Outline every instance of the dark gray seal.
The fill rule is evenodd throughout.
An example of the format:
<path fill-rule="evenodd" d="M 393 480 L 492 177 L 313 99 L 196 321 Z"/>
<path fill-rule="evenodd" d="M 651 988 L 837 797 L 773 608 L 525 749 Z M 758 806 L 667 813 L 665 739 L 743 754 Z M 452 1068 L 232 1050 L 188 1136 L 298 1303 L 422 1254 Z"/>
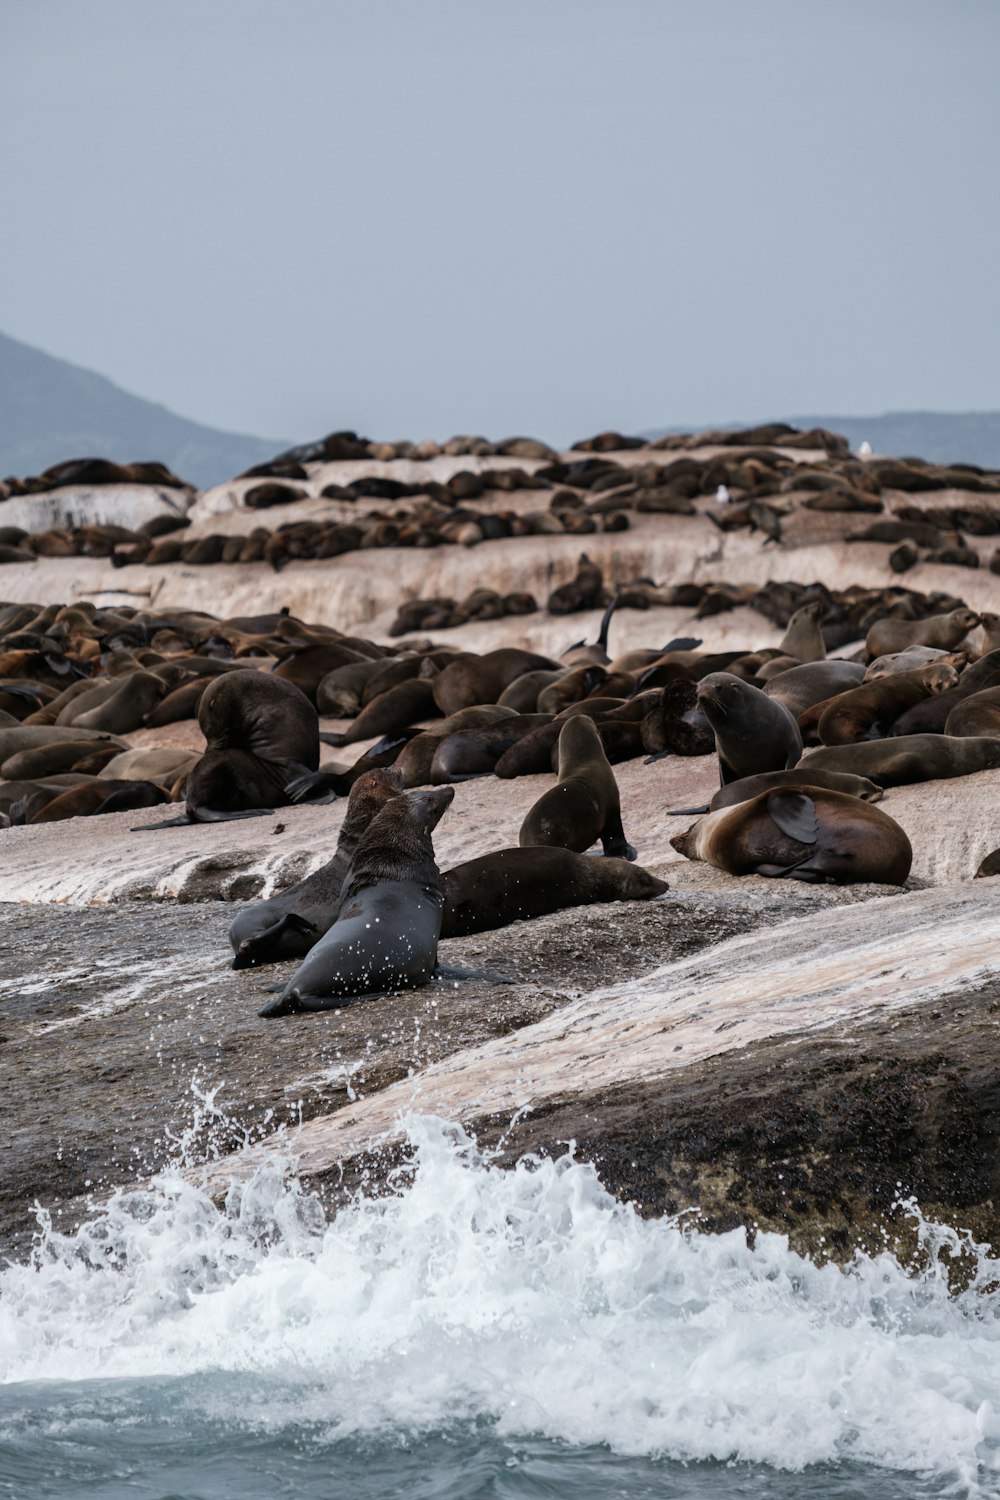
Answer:
<path fill-rule="evenodd" d="M 282 992 L 260 1009 L 259 1015 L 270 1019 L 303 1010 L 337 1009 L 357 999 L 426 984 L 435 973 L 444 899 L 430 835 L 454 797 L 454 788 L 448 786 L 396 796 L 380 812 L 363 835 L 344 881 L 340 914 L 323 938 L 314 946 Z"/>
<path fill-rule="evenodd" d="M 333 924 L 339 914 L 343 884 L 362 835 L 386 803 L 403 792 L 403 777 L 393 767 L 368 771 L 352 786 L 334 857 L 314 873 L 266 901 L 257 903 L 240 912 L 230 926 L 229 939 L 234 951 L 233 970 L 304 957 Z"/>

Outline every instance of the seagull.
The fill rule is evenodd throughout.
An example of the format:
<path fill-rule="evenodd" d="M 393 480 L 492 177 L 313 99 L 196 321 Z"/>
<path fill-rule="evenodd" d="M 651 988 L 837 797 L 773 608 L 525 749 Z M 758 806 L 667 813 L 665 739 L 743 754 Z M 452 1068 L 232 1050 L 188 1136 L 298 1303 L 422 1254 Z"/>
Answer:
<path fill-rule="evenodd" d="M 716 501 L 721 504 L 729 504 L 731 500 L 730 492 L 725 484 L 720 484 L 717 488 L 715 495 Z"/>
<path fill-rule="evenodd" d="M 872 456 L 873 452 L 872 445 L 867 440 L 863 440 L 859 446 L 858 453 L 861 458 L 867 458 Z"/>

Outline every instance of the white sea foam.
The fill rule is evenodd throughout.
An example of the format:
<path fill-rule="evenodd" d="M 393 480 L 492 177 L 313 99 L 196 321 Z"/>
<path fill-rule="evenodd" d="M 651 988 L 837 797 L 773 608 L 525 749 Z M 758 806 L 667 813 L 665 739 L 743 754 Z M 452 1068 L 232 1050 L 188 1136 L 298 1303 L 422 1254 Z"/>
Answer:
<path fill-rule="evenodd" d="M 332 1439 L 391 1433 L 416 1435 L 483 1418 L 510 1440 L 538 1434 L 576 1445 L 602 1443 L 622 1454 L 752 1460 L 787 1469 L 849 1460 L 941 1478 L 940 1492 L 994 1494 L 1000 1490 L 1000 1302 L 993 1260 L 955 1233 L 919 1222 L 929 1249 L 968 1255 L 977 1268 L 968 1290 L 952 1296 L 938 1258 L 919 1276 L 908 1276 L 891 1256 L 859 1257 L 846 1271 L 801 1259 L 778 1235 L 704 1234 L 674 1221 L 645 1221 L 605 1193 L 592 1169 L 566 1156 L 502 1171 L 490 1165 L 461 1132 L 431 1118 L 405 1122 L 420 1164 L 415 1181 L 396 1197 L 360 1201 L 328 1222 L 317 1201 L 274 1167 L 231 1194 L 224 1212 L 179 1177 L 164 1176 L 149 1192 L 117 1194 L 104 1213 L 69 1237 L 45 1221 L 31 1265 L 11 1266 L 0 1275 L 0 1380 L 80 1382 L 109 1376 L 134 1380 L 225 1372 L 244 1375 L 235 1419 L 263 1431 L 306 1422 Z"/>

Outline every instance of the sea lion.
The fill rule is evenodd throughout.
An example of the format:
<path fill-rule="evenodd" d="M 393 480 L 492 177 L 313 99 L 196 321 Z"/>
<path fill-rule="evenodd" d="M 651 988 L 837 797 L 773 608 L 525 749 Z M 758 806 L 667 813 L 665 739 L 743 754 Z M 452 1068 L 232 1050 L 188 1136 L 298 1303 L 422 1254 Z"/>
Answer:
<path fill-rule="evenodd" d="M 866 638 L 866 651 L 869 659 L 904 650 L 911 645 L 929 645 L 951 651 L 958 647 L 967 634 L 979 623 L 979 616 L 970 609 L 963 607 L 946 613 L 930 616 L 922 620 L 907 620 L 885 617 L 871 625 Z"/>
<path fill-rule="evenodd" d="M 948 779 L 1000 767 L 1000 739 L 984 736 L 956 737 L 933 733 L 911 735 L 830 747 L 823 746 L 806 752 L 802 762 L 804 767 L 841 772 L 865 777 L 884 787 L 913 784 L 936 779 Z"/>
<path fill-rule="evenodd" d="M 441 938 L 463 936 L 494 929 L 570 907 L 608 902 L 653 899 L 668 890 L 668 883 L 627 860 L 615 858 L 594 859 L 557 846 L 532 846 L 502 849 L 447 870 L 441 876 L 445 902 Z"/>
<path fill-rule="evenodd" d="M 799 715 L 816 704 L 859 685 L 866 675 L 862 664 L 836 659 L 827 659 L 791 667 L 770 678 L 763 690 L 767 696 L 782 704 L 797 720 Z"/>
<path fill-rule="evenodd" d="M 803 733 L 814 728 L 823 745 L 843 745 L 886 734 L 904 713 L 925 698 L 948 691 L 956 685 L 959 675 L 950 663 L 933 662 L 926 666 L 865 682 L 809 709 L 799 717 L 799 726 Z"/>
<path fill-rule="evenodd" d="M 977 660 L 963 670 L 957 684 L 943 693 L 917 703 L 900 716 L 893 728 L 893 734 L 900 735 L 923 733 L 943 733 L 948 717 L 956 705 L 966 698 L 1000 684 L 1000 650 L 995 650 Z"/>
<path fill-rule="evenodd" d="M 148 781 L 120 781 L 94 777 L 64 791 L 27 819 L 31 825 L 64 820 L 80 816 L 93 816 L 157 806 L 169 800 L 167 792 L 160 786 Z"/>
<path fill-rule="evenodd" d="M 555 845 L 582 853 L 600 837 L 605 854 L 636 860 L 636 851 L 626 840 L 622 825 L 618 787 L 595 722 L 586 716 L 576 716 L 565 721 L 559 736 L 559 762 L 557 782 L 530 809 L 521 826 L 519 845 Z"/>
<path fill-rule="evenodd" d="M 219 821 L 288 804 L 285 785 L 299 767 L 315 772 L 319 759 L 318 715 L 307 697 L 294 684 L 276 676 L 247 669 L 215 677 L 200 699 L 198 722 L 206 741 L 206 751 L 189 773 L 186 789 L 186 816 L 189 821 Z"/>
<path fill-rule="evenodd" d="M 986 855 L 975 872 L 974 878 L 985 878 L 1000 875 L 1000 849 L 996 849 Z"/>
<path fill-rule="evenodd" d="M 818 622 L 827 610 L 826 602 L 814 601 L 796 610 L 791 617 L 784 635 L 778 647 L 780 653 L 797 659 L 800 663 L 810 663 L 825 660 L 826 648 Z"/>
<path fill-rule="evenodd" d="M 889 675 L 913 670 L 946 656 L 957 666 L 961 655 L 947 653 L 941 648 L 913 645 L 900 652 L 891 653 L 874 659 L 864 671 L 864 680 L 868 681 Z"/>
<path fill-rule="evenodd" d="M 950 711 L 945 726 L 945 734 L 962 737 L 975 736 L 1000 736 L 1000 687 L 993 687 L 977 692 L 959 700 Z"/>
<path fill-rule="evenodd" d="M 101 747 L 92 740 L 69 739 L 22 750 L 0 763 L 0 777 L 6 780 L 38 780 L 58 774 L 73 771 L 78 763 Z M 114 741 L 110 747 L 117 754 L 120 746 Z"/>
<path fill-rule="evenodd" d="M 670 841 L 687 858 L 706 861 L 734 875 L 756 874 L 819 883 L 869 882 L 901 885 L 906 881 L 912 862 L 912 847 L 903 829 L 883 811 L 857 798 L 820 788 L 803 786 L 767 790 L 745 802 L 710 813 Z"/>
<path fill-rule="evenodd" d="M 116 753 L 98 774 L 103 778 L 149 780 L 165 785 L 172 786 L 179 776 L 186 774 L 200 758 L 199 753 L 172 746 L 125 749 Z"/>
<path fill-rule="evenodd" d="M 537 669 L 548 670 L 560 669 L 561 664 L 539 654 L 517 648 L 500 648 L 481 655 L 461 654 L 432 679 L 434 700 L 443 715 L 449 716 L 462 708 L 484 704 L 495 704 L 506 687 L 523 673 Z"/>
<path fill-rule="evenodd" d="M 347 731 L 327 737 L 327 742 L 336 745 L 346 745 L 395 733 L 423 720 L 436 718 L 439 711 L 436 703 L 433 682 L 422 678 L 412 678 L 388 689 L 372 700 L 363 708 Z"/>
<path fill-rule="evenodd" d="M 785 707 L 763 691 L 726 672 L 715 672 L 701 679 L 697 686 L 697 704 L 714 730 L 722 784 L 771 770 L 791 769 L 802 756 L 802 739 L 795 720 Z"/>
<path fill-rule="evenodd" d="M 718 790 L 707 805 L 682 809 L 670 809 L 670 816 L 705 814 L 749 800 L 763 792 L 793 786 L 802 788 L 815 787 L 836 791 L 873 803 L 883 800 L 884 789 L 864 776 L 809 768 L 803 759 L 793 770 L 764 773 L 727 784 Z"/>
<path fill-rule="evenodd" d="M 133 732 L 141 726 L 147 715 L 164 696 L 164 682 L 154 673 L 140 669 L 115 678 L 74 700 L 58 717 L 57 723 L 119 735 Z"/>
<path fill-rule="evenodd" d="M 232 967 L 238 969 L 305 956 L 338 917 L 344 880 L 363 833 L 385 805 L 404 790 L 402 776 L 391 767 L 366 772 L 351 789 L 334 857 L 317 871 L 266 901 L 257 903 L 241 911 L 230 925 L 229 939 L 235 954 Z"/>
<path fill-rule="evenodd" d="M 339 917 L 310 952 L 280 994 L 261 1008 L 259 1014 L 270 1019 L 303 1009 L 316 1010 L 341 1007 L 355 999 L 427 983 L 435 972 L 444 899 L 430 835 L 455 796 L 451 786 L 402 794 L 389 801 L 364 832 L 345 878 Z"/>

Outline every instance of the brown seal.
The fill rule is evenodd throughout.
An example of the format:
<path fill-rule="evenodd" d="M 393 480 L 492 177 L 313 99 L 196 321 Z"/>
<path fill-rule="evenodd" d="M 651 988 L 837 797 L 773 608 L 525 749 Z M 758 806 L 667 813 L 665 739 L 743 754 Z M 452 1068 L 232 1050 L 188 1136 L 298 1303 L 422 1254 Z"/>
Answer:
<path fill-rule="evenodd" d="M 520 648 L 500 648 L 480 656 L 464 654 L 448 665 L 432 680 L 434 699 L 443 715 L 449 716 L 462 708 L 497 702 L 504 690 L 521 674 L 529 671 L 558 669 L 560 664 L 547 657 Z"/>
<path fill-rule="evenodd" d="M 114 780 L 94 777 L 64 791 L 27 819 L 30 825 L 64 820 L 75 817 L 130 811 L 160 805 L 168 801 L 168 794 L 161 786 L 145 781 Z"/>
<path fill-rule="evenodd" d="M 826 656 L 826 648 L 818 622 L 827 609 L 824 602 L 814 601 L 794 611 L 778 648 L 779 653 L 797 659 L 801 664 L 822 661 Z"/>
<path fill-rule="evenodd" d="M 464 936 L 509 925 L 513 922 L 538 917 L 565 908 L 608 902 L 654 899 L 668 890 L 667 882 L 625 859 L 591 858 L 554 845 L 504 848 L 444 871 L 441 877 L 445 900 L 441 938 Z"/>
<path fill-rule="evenodd" d="M 297 769 L 317 770 L 319 758 L 318 716 L 308 698 L 295 685 L 276 676 L 252 670 L 242 670 L 215 677 L 202 696 L 197 720 L 206 740 L 206 751 L 188 775 L 186 790 L 186 814 L 188 821 L 219 821 L 288 804 L 285 786 Z"/>
<path fill-rule="evenodd" d="M 1000 767 L 1000 739 L 985 736 L 957 737 L 931 733 L 910 735 L 809 750 L 803 758 L 804 767 L 842 772 L 865 777 L 884 787 L 913 784 L 936 779 L 948 779 Z"/>
<path fill-rule="evenodd" d="M 945 726 L 946 735 L 962 736 L 1000 736 L 1000 687 L 992 687 L 975 693 L 958 701 L 949 713 Z"/>
<path fill-rule="evenodd" d="M 625 838 L 622 825 L 618 787 L 594 721 L 583 715 L 566 720 L 559 737 L 559 764 L 557 784 L 543 795 L 528 812 L 519 832 L 519 845 L 555 845 L 582 853 L 600 837 L 605 854 L 635 860 L 636 852 Z"/>
<path fill-rule="evenodd" d="M 317 1010 L 341 1007 L 355 999 L 427 983 L 435 972 L 444 898 L 430 834 L 455 796 L 451 786 L 402 794 L 389 801 L 364 832 L 344 880 L 340 911 L 336 921 L 310 951 L 283 991 L 259 1011 L 267 1018 L 286 1015 L 302 1009 Z"/>
<path fill-rule="evenodd" d="M 942 693 L 918 703 L 901 715 L 894 727 L 894 734 L 901 735 L 924 733 L 943 733 L 949 716 L 959 702 L 980 692 L 1000 685 L 1000 648 L 983 656 L 963 670 L 956 685 Z"/>
<path fill-rule="evenodd" d="M 866 652 L 870 659 L 904 650 L 911 645 L 930 645 L 952 652 L 979 622 L 979 616 L 969 609 L 962 607 L 943 614 L 929 616 L 923 620 L 903 620 L 886 617 L 873 624 L 866 637 Z"/>
<path fill-rule="evenodd" d="M 734 875 L 757 874 L 820 883 L 870 882 L 900 885 L 906 881 L 912 861 L 912 847 L 903 829 L 883 811 L 857 798 L 815 787 L 801 786 L 765 791 L 749 800 L 708 814 L 670 842 L 686 858 L 706 861 Z"/>
<path fill-rule="evenodd" d="M 790 787 L 815 787 L 836 791 L 871 802 L 882 801 L 884 789 L 866 777 L 817 769 L 810 770 L 805 761 L 801 761 L 793 770 L 764 773 L 727 784 L 716 792 L 708 805 L 684 809 L 671 809 L 670 816 L 705 814 L 746 801 L 766 791 Z"/>
<path fill-rule="evenodd" d="M 784 706 L 757 688 L 726 672 L 715 672 L 701 679 L 697 686 L 697 704 L 713 728 L 719 760 L 721 785 L 770 770 L 790 769 L 796 765 L 802 754 L 802 740 L 796 721 Z"/>
<path fill-rule="evenodd" d="M 815 705 L 799 717 L 799 726 L 803 734 L 815 728 L 822 745 L 844 745 L 887 734 L 903 713 L 925 698 L 944 692 L 956 686 L 958 675 L 953 665 L 935 662 L 915 670 L 872 680 Z"/>
<path fill-rule="evenodd" d="M 770 678 L 763 690 L 767 696 L 784 705 L 797 721 L 802 713 L 816 704 L 859 685 L 866 675 L 862 664 L 835 659 L 792 666 Z"/>

